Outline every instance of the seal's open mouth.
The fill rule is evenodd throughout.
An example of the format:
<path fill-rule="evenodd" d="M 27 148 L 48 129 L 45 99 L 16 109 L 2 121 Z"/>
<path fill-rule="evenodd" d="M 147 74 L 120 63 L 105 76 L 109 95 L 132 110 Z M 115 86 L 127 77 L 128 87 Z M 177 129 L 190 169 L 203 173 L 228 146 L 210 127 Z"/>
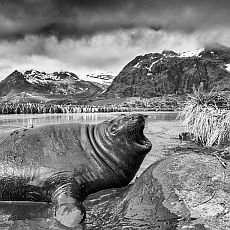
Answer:
<path fill-rule="evenodd" d="M 145 145 L 149 142 L 147 138 L 145 136 L 143 132 L 144 128 L 142 129 L 140 129 L 138 133 L 135 135 L 134 140 L 137 144 L 141 145 Z"/>
<path fill-rule="evenodd" d="M 136 115 L 132 115 L 132 121 L 133 121 L 129 128 L 128 127 L 127 138 L 131 141 L 132 141 L 137 145 L 143 148 L 151 148 L 151 142 L 146 138 L 144 134 L 145 120 L 144 116 L 140 114 L 134 114 Z"/>

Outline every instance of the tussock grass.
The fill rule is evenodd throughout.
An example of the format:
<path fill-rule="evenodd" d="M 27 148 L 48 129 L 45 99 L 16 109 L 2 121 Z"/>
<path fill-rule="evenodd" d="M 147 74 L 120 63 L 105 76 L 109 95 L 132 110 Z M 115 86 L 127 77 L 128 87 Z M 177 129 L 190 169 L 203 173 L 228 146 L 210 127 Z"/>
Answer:
<path fill-rule="evenodd" d="M 217 99 L 221 97 L 219 93 L 213 91 L 209 93 L 205 93 L 200 87 L 197 91 L 194 87 L 194 95 L 190 96 L 190 97 L 186 104 L 185 108 L 180 112 L 179 117 L 182 121 L 182 126 L 186 127 L 186 131 L 194 134 L 196 141 L 201 142 L 201 144 L 205 146 L 210 147 L 215 144 L 220 144 L 223 142 L 229 142 L 230 138 L 230 111 L 223 109 L 219 109 L 217 105 Z"/>

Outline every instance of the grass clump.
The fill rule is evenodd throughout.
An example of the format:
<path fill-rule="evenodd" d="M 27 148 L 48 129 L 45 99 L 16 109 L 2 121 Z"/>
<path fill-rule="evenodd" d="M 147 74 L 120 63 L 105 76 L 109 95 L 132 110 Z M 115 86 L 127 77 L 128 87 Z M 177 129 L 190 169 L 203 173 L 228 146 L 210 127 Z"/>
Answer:
<path fill-rule="evenodd" d="M 182 126 L 185 127 L 187 132 L 194 134 L 195 139 L 199 142 L 204 146 L 210 147 L 216 144 L 220 144 L 223 142 L 229 142 L 230 138 L 230 111 L 228 110 L 219 108 L 220 102 L 225 100 L 224 96 L 219 93 L 220 92 L 212 91 L 209 93 L 205 93 L 201 87 L 196 90 L 195 87 L 193 90 L 195 94 L 191 95 L 185 106 L 185 108 L 180 112 L 179 117 L 182 121 Z"/>

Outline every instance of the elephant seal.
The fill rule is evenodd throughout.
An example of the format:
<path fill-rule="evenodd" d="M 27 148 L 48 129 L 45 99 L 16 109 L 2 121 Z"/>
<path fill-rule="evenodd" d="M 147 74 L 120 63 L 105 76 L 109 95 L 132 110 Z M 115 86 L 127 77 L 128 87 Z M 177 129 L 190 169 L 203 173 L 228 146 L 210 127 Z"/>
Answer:
<path fill-rule="evenodd" d="M 145 124 L 145 119 L 143 115 L 139 114 L 121 115 L 114 119 L 97 124 L 83 124 L 75 123 L 46 125 L 28 129 L 16 130 L 4 139 L 0 144 L 0 200 L 5 201 L 33 201 L 54 203 L 56 212 L 55 217 L 61 224 L 70 227 L 76 226 L 84 220 L 85 216 L 85 211 L 82 202 L 88 195 L 104 189 L 126 186 L 132 180 L 140 166 L 145 156 L 150 150 L 152 146 L 150 141 L 145 137 L 143 132 Z"/>

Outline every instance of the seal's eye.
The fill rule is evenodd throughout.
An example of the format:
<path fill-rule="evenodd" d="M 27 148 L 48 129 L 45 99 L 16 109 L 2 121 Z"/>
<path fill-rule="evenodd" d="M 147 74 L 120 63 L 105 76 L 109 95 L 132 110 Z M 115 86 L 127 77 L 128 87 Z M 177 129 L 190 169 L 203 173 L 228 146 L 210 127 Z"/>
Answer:
<path fill-rule="evenodd" d="M 111 131 L 112 133 L 116 133 L 118 128 L 117 124 L 116 124 L 111 127 Z"/>
<path fill-rule="evenodd" d="M 123 119 L 125 121 L 129 121 L 129 119 L 126 115 Z"/>

